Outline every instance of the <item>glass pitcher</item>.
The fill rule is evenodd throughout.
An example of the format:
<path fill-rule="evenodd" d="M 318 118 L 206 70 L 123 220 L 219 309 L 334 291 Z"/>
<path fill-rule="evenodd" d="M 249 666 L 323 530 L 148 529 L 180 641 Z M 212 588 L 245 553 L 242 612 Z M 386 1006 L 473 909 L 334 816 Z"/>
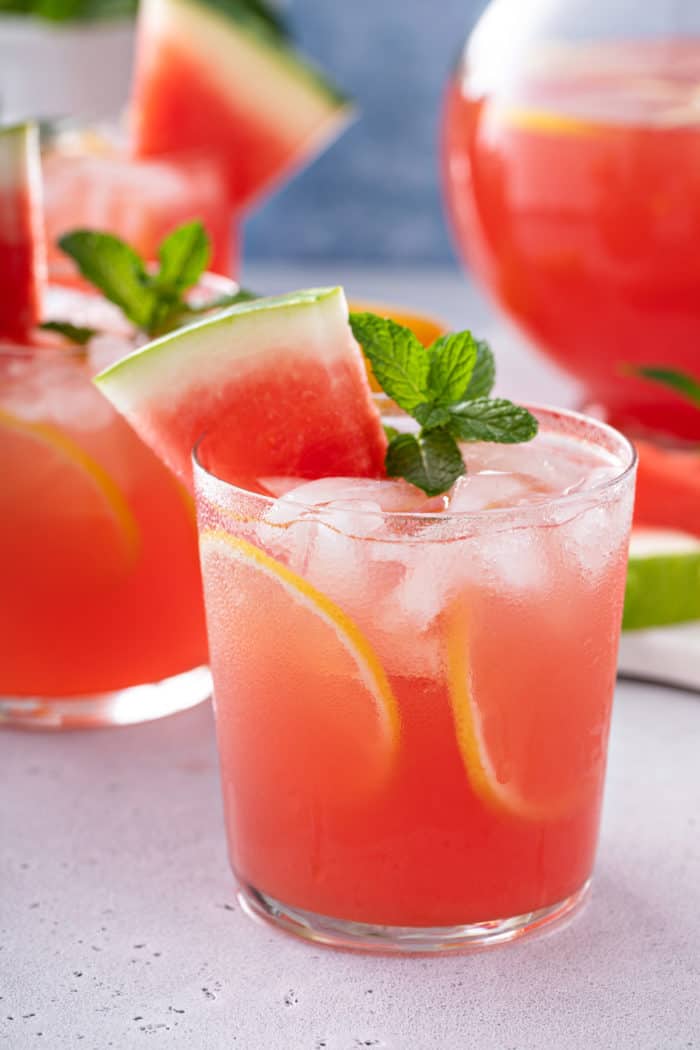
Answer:
<path fill-rule="evenodd" d="M 457 246 L 477 277 L 537 346 L 582 383 L 587 406 L 600 406 L 609 420 L 635 436 L 654 434 L 664 440 L 700 440 L 700 412 L 689 398 L 637 375 L 639 366 L 658 366 L 700 377 L 700 0 L 605 0 L 492 0 L 464 49 L 446 92 L 443 131 L 444 185 Z"/>

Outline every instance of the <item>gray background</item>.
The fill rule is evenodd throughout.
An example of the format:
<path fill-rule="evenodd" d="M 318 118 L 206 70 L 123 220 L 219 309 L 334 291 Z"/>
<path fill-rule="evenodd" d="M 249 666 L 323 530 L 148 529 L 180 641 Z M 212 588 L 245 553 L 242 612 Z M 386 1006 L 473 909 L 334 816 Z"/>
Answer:
<path fill-rule="evenodd" d="M 284 5 L 297 42 L 306 53 L 316 59 L 343 90 L 357 101 L 359 119 L 320 159 L 267 202 L 245 225 L 245 259 L 300 259 L 393 260 L 403 262 L 447 262 L 453 258 L 440 200 L 438 158 L 439 111 L 445 79 L 467 34 L 486 4 L 484 0 L 290 0 Z"/>

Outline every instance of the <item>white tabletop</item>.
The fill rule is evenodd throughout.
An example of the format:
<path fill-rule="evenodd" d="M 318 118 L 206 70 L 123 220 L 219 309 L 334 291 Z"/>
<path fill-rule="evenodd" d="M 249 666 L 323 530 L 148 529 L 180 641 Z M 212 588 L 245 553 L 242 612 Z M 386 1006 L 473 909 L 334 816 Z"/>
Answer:
<path fill-rule="evenodd" d="M 59 735 L 0 732 L 0 1045 L 16 1050 L 125 1050 L 151 1045 L 176 1050 L 477 1050 L 628 1048 L 632 1050 L 685 1050 L 700 1046 L 700 696 L 625 682 L 617 690 L 602 833 L 592 899 L 583 914 L 561 933 L 475 955 L 440 958 L 375 958 L 315 948 L 253 922 L 240 912 L 226 860 L 211 713 L 208 705 L 157 723 L 122 729 Z M 402 298 L 432 308 L 455 324 L 471 320 L 475 328 L 508 346 L 508 370 L 500 389 L 525 396 L 565 398 L 567 389 L 535 370 L 453 274 L 407 275 L 341 272 L 354 293 Z M 250 274 L 265 291 L 325 278 L 323 271 Z"/>

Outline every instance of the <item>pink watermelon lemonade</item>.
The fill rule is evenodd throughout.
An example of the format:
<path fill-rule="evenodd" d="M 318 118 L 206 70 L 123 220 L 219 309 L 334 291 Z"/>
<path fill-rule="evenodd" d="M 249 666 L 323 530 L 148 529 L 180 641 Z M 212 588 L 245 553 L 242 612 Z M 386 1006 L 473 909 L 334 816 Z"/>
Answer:
<path fill-rule="evenodd" d="M 72 229 L 93 229 L 113 233 L 133 246 L 145 260 L 156 260 L 159 243 L 168 233 L 183 223 L 198 219 L 205 227 L 212 243 L 211 271 L 233 276 L 238 268 L 236 218 L 228 202 L 226 188 L 217 168 L 205 156 L 139 159 L 132 156 L 128 144 L 114 131 L 97 128 L 58 132 L 43 151 L 44 209 L 52 279 L 65 283 L 76 283 L 76 270 L 57 247 L 59 237 Z"/>
<path fill-rule="evenodd" d="M 541 51 L 521 75 L 497 63 L 488 75 L 477 53 L 461 66 L 447 92 L 444 119 L 444 181 L 457 244 L 478 278 L 543 351 L 582 383 L 589 404 L 603 405 L 611 422 L 635 435 L 655 433 L 697 441 L 700 436 L 700 414 L 677 394 L 631 376 L 625 365 L 663 365 L 692 374 L 696 371 L 700 338 L 700 277 L 696 247 L 700 230 L 700 127 L 696 91 L 700 76 L 700 38 L 615 41 L 610 47 L 587 43 Z"/>
<path fill-rule="evenodd" d="M 566 915 L 585 897 L 597 841 L 634 489 L 634 452 L 626 440 L 607 427 L 574 414 L 535 409 L 541 432 L 529 445 L 463 445 L 467 471 L 445 496 L 429 497 L 403 480 L 329 477 L 313 481 L 275 476 L 258 476 L 254 492 L 210 471 L 207 438 L 198 447 L 195 478 L 206 605 L 230 857 L 245 907 L 304 937 L 344 946 L 415 951 L 500 942 Z"/>
<path fill-rule="evenodd" d="M 84 348 L 68 347 L 59 337 L 35 331 L 31 347 L 0 341 L 0 442 L 3 480 L 0 489 L 0 574 L 3 596 L 0 606 L 0 722 L 51 727 L 109 724 L 148 719 L 187 707 L 209 696 L 206 641 L 193 505 L 188 493 L 94 387 L 90 379 L 97 369 L 131 348 L 133 336 L 120 314 L 100 297 L 55 288 L 47 295 L 46 314 L 103 331 Z"/>

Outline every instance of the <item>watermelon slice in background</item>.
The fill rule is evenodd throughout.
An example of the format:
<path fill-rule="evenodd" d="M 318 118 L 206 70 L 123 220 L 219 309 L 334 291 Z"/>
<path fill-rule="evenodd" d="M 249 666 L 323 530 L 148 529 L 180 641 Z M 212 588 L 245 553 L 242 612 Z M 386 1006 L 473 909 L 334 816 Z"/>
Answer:
<path fill-rule="evenodd" d="M 637 440 L 636 445 L 639 457 L 635 509 L 635 524 L 662 529 L 680 530 L 700 537 L 700 449 L 668 449 L 649 441 Z"/>
<path fill-rule="evenodd" d="M 252 487 L 256 479 L 272 474 L 312 478 L 327 476 L 382 476 L 386 442 L 378 410 L 373 402 L 361 352 L 348 325 L 348 307 L 342 288 L 304 290 L 281 297 L 244 302 L 198 323 L 165 336 L 132 353 L 96 377 L 97 385 L 146 442 L 191 488 L 191 451 L 201 436 L 207 434 L 205 466 L 227 479 Z"/>
<path fill-rule="evenodd" d="M 248 0 L 142 0 L 139 16 L 137 54 L 132 104 L 132 137 L 137 156 L 205 155 L 219 164 L 228 184 L 231 206 L 241 210 L 301 166 L 339 134 L 351 115 L 351 106 L 318 72 L 295 52 L 285 35 Z"/>
<path fill-rule="evenodd" d="M 30 123 L 0 129 L 0 338 L 22 343 L 27 342 L 31 331 L 40 318 L 43 285 L 46 278 L 45 245 L 41 199 L 41 175 L 38 128 Z"/>

